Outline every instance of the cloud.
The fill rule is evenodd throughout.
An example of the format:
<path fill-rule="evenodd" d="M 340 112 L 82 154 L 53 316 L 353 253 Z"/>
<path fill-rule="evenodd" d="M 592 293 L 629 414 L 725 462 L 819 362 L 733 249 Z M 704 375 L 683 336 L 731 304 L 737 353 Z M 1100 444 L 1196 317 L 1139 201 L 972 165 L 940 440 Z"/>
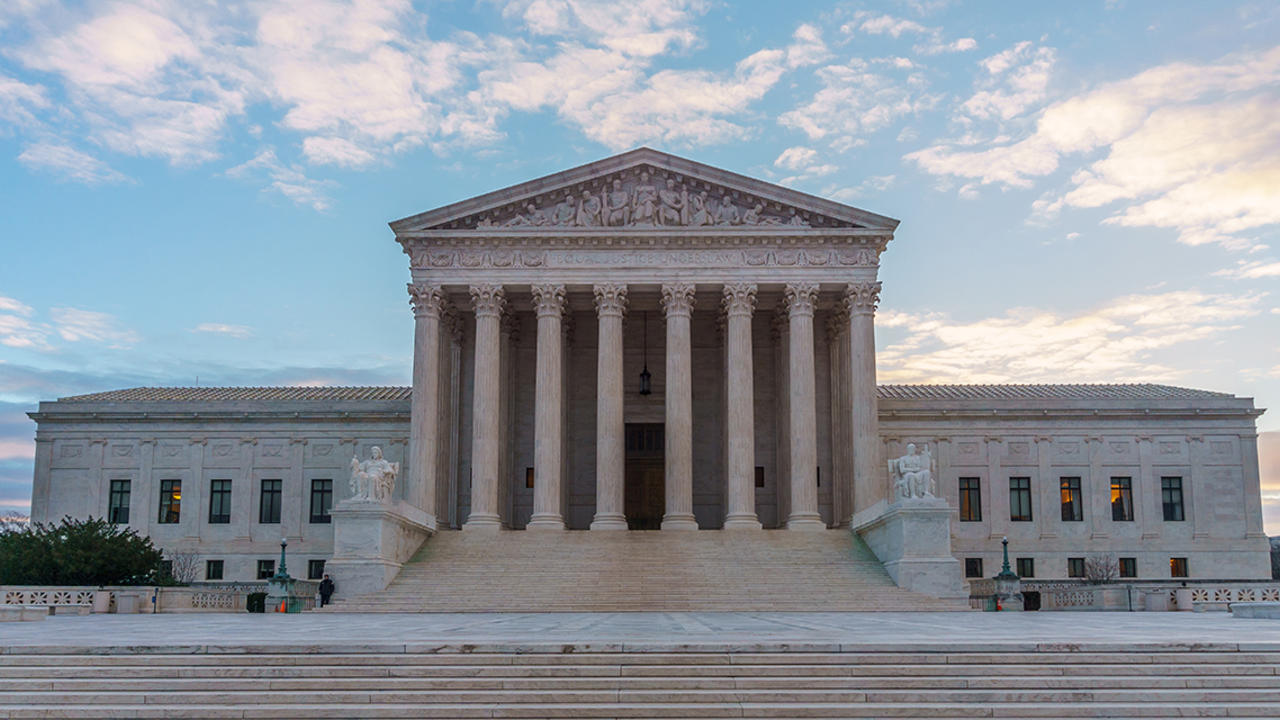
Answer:
<path fill-rule="evenodd" d="M 1119 297 L 1099 307 L 1072 314 L 1034 308 L 1015 308 L 1000 316 L 958 323 L 945 313 L 907 313 L 883 311 L 876 324 L 894 338 L 878 354 L 878 377 L 885 382 L 938 383 L 1133 382 L 1176 382 L 1183 372 L 1159 354 L 1175 347 L 1185 347 L 1237 328 L 1240 321 L 1261 313 L 1264 294 L 1226 295 L 1187 290 L 1153 294 L 1136 294 Z"/>
<path fill-rule="evenodd" d="M 1235 267 L 1221 270 L 1214 272 L 1214 276 L 1221 276 L 1236 279 L 1258 279 L 1276 277 L 1280 277 L 1280 261 L 1269 260 L 1257 261 L 1248 261 L 1240 260 Z"/>
<path fill-rule="evenodd" d="M 18 157 L 19 162 L 31 169 L 47 171 L 71 180 L 90 185 L 125 182 L 128 177 L 116 171 L 100 160 L 66 145 L 43 142 L 27 146 Z"/>
<path fill-rule="evenodd" d="M 1019 116 L 1031 107 L 1039 105 L 1045 97 L 1050 75 L 1056 59 L 1056 50 L 1048 47 L 1033 48 L 1031 42 L 1025 40 L 1009 49 L 987 58 L 978 64 L 987 72 L 978 82 L 982 88 L 962 104 L 963 110 L 973 117 L 981 119 L 996 118 L 1006 120 Z"/>
<path fill-rule="evenodd" d="M 339 137 L 307 137 L 303 143 L 303 154 L 314 164 L 328 164 L 356 168 L 362 167 L 372 164 L 375 160 L 375 156 L 349 140 Z"/>
<path fill-rule="evenodd" d="M 112 315 L 103 312 L 64 307 L 54 307 L 50 312 L 54 329 L 61 338 L 68 342 L 88 341 L 105 344 L 112 349 L 119 349 L 127 347 L 137 342 L 139 338 L 134 331 L 120 327 L 118 320 Z"/>
<path fill-rule="evenodd" d="M 920 74 L 912 72 L 900 77 L 878 72 L 871 62 L 854 57 L 847 64 L 823 66 L 816 73 L 822 87 L 809 101 L 781 115 L 778 120 L 781 125 L 802 131 L 810 140 L 824 140 L 838 151 L 844 151 L 865 142 L 864 136 L 888 126 L 900 118 L 912 115 L 932 107 L 939 99 L 924 92 L 925 82 Z M 903 70 L 894 63 L 890 72 Z"/>
<path fill-rule="evenodd" d="M 944 40 L 941 29 L 936 27 L 928 27 L 914 21 L 900 18 L 885 14 L 879 14 L 861 10 L 854 13 L 852 21 L 843 25 L 840 30 L 846 34 L 852 34 L 855 30 L 871 35 L 887 35 L 895 39 L 907 34 L 921 36 L 922 40 L 913 47 L 914 52 L 925 55 L 934 55 L 953 52 L 963 52 L 976 49 L 978 43 L 972 38 L 963 38 L 948 42 Z"/>
<path fill-rule="evenodd" d="M 0 134 L 5 130 L 4 125 L 23 127 L 31 127 L 40 125 L 37 115 L 38 111 L 47 109 L 52 105 L 43 86 L 26 84 L 13 78 L 0 75 Z"/>
<path fill-rule="evenodd" d="M 330 202 L 323 190 L 334 183 L 313 180 L 297 165 L 286 165 L 280 161 L 273 148 L 260 151 L 253 159 L 227 170 L 226 175 L 236 178 L 266 179 L 269 188 L 281 194 L 301 206 L 308 206 L 318 211 L 324 211 L 330 207 Z"/>
<path fill-rule="evenodd" d="M 0 345 L 13 348 L 45 350 L 49 348 L 48 339 L 48 328 L 32 321 L 33 308 L 13 298 L 0 296 Z"/>
<path fill-rule="evenodd" d="M 822 189 L 822 195 L 838 201 L 851 202 L 868 194 L 885 190 L 893 186 L 896 181 L 896 175 L 891 175 L 874 176 L 868 177 L 860 183 L 854 186 L 830 185 Z"/>
<path fill-rule="evenodd" d="M 687 48 L 695 44 L 698 37 L 694 24 L 697 16 L 705 12 L 707 3 L 697 0 L 639 0 L 635 2 L 617 2 L 613 0 L 516 0 L 503 7 L 504 16 L 519 18 L 531 32 L 537 35 L 580 38 L 627 56 L 649 57 L 658 55 L 673 47 Z"/>
<path fill-rule="evenodd" d="M 220 323 L 202 323 L 192 328 L 192 332 L 218 334 L 225 335 L 240 339 L 246 338 L 252 335 L 252 329 L 246 326 Z"/>
<path fill-rule="evenodd" d="M 1195 245 L 1214 242 L 1233 248 L 1256 248 L 1259 242 L 1248 233 L 1280 222 L 1280 156 L 1274 151 L 1280 141 L 1280 125 L 1269 121 L 1280 112 L 1280 99 L 1271 90 L 1280 80 L 1280 47 L 1262 53 L 1234 55 L 1210 64 L 1174 63 L 1153 68 L 1137 75 L 1049 105 L 1039 114 L 1034 131 L 1022 139 L 989 143 L 985 149 L 970 150 L 955 143 L 932 146 L 905 156 L 931 174 L 969 178 L 980 183 L 1024 188 L 1057 170 L 1067 156 L 1106 151 L 1106 156 L 1076 170 L 1070 178 L 1072 189 L 1041 201 L 1036 211 L 1049 214 L 1064 207 L 1099 207 L 1123 200 L 1126 204 L 1105 222 L 1128 227 L 1160 227 L 1178 230 L 1180 242 Z"/>

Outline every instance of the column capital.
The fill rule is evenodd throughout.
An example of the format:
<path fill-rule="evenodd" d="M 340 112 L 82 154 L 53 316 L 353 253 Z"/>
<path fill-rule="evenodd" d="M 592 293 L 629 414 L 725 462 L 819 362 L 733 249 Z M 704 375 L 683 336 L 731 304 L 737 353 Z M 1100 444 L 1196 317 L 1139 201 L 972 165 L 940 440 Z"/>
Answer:
<path fill-rule="evenodd" d="M 533 309 L 538 317 L 552 316 L 557 317 L 563 316 L 566 306 L 566 287 L 562 284 L 540 284 L 531 286 Z"/>
<path fill-rule="evenodd" d="M 848 328 L 849 316 L 847 309 L 843 307 L 843 303 L 837 303 L 828 316 L 825 329 L 828 344 L 835 342 Z"/>
<path fill-rule="evenodd" d="M 726 284 L 723 289 L 722 306 L 727 316 L 740 316 L 751 317 L 756 307 L 757 284 L 752 283 L 737 283 L 733 284 Z"/>
<path fill-rule="evenodd" d="M 611 316 L 621 317 L 625 315 L 628 301 L 628 287 L 624 284 L 601 284 L 593 286 L 594 301 L 597 312 L 600 317 Z"/>
<path fill-rule="evenodd" d="M 431 317 L 439 319 L 442 315 L 448 302 L 441 286 L 437 285 L 421 283 L 408 283 L 407 288 L 415 317 Z"/>
<path fill-rule="evenodd" d="M 788 283 L 784 289 L 783 298 L 789 317 L 804 316 L 812 316 L 817 302 L 819 288 L 817 284 L 811 283 Z"/>
<path fill-rule="evenodd" d="M 874 314 L 879 301 L 882 284 L 878 282 L 849 283 L 844 298 L 844 305 L 851 314 Z"/>
<path fill-rule="evenodd" d="M 686 283 L 676 283 L 662 286 L 661 293 L 663 310 L 666 317 L 682 316 L 689 317 L 693 309 L 695 289 L 694 285 Z"/>
<path fill-rule="evenodd" d="M 501 285 L 477 285 L 470 287 L 470 292 L 477 317 L 500 317 L 506 304 L 505 291 Z"/>

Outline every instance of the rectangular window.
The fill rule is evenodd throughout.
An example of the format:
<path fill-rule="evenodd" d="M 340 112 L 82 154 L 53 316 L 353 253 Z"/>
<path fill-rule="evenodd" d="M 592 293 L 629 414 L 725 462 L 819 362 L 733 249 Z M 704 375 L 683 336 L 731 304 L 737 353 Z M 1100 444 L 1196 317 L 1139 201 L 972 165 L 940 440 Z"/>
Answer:
<path fill-rule="evenodd" d="M 764 466 L 756 466 L 754 469 L 755 473 L 754 477 L 755 487 L 758 488 L 765 488 Z"/>
<path fill-rule="evenodd" d="M 959 482 L 959 503 L 960 521 L 969 522 L 978 522 L 982 521 L 981 504 L 980 479 L 976 477 L 960 477 Z"/>
<path fill-rule="evenodd" d="M 1080 477 L 1061 477 L 1060 482 L 1061 506 L 1061 521 L 1066 522 L 1075 522 L 1082 521 L 1082 510 L 1081 481 Z"/>
<path fill-rule="evenodd" d="M 223 560 L 206 560 L 206 580 L 223 580 Z"/>
<path fill-rule="evenodd" d="M 964 558 L 965 578 L 979 578 L 983 577 L 983 565 L 982 558 Z"/>
<path fill-rule="evenodd" d="M 1016 558 L 1016 574 L 1021 578 L 1034 578 L 1034 558 Z"/>
<path fill-rule="evenodd" d="M 332 506 L 333 484 L 332 480 L 326 479 L 313 479 L 311 484 L 310 523 L 331 523 L 330 511 Z"/>
<path fill-rule="evenodd" d="M 112 523 L 119 524 L 127 524 L 129 520 L 131 481 L 127 479 L 112 479 L 110 483 L 108 520 Z"/>
<path fill-rule="evenodd" d="M 1113 521 L 1133 521 L 1132 481 L 1130 477 L 1111 477 L 1111 495 L 1112 517 Z"/>
<path fill-rule="evenodd" d="M 1188 577 L 1188 567 L 1187 558 L 1183 557 L 1170 557 L 1170 571 L 1171 577 Z"/>
<path fill-rule="evenodd" d="M 1128 557 L 1120 557 L 1118 561 L 1119 576 L 1123 578 L 1137 578 L 1136 562 L 1136 558 Z"/>
<path fill-rule="evenodd" d="M 1032 521 L 1032 513 L 1030 477 L 1010 477 L 1010 521 Z"/>
<path fill-rule="evenodd" d="M 323 578 L 324 572 L 325 560 L 321 559 L 312 559 L 308 561 L 308 579 L 316 580 Z"/>
<path fill-rule="evenodd" d="M 226 524 L 230 522 L 231 504 L 231 479 L 217 479 L 211 481 L 209 514 L 208 523 L 213 524 Z"/>
<path fill-rule="evenodd" d="M 157 520 L 161 524 L 174 524 L 179 522 L 181 498 L 181 480 L 161 480 L 159 515 Z"/>
<path fill-rule="evenodd" d="M 1182 482 L 1182 477 L 1161 477 L 1161 485 L 1163 512 L 1163 520 L 1168 521 L 1184 521 L 1184 512 Z"/>
<path fill-rule="evenodd" d="M 281 507 L 282 479 L 264 479 L 261 481 L 259 522 L 263 524 L 277 524 L 281 522 Z"/>
<path fill-rule="evenodd" d="M 1085 558 L 1081 557 L 1069 557 L 1068 560 L 1067 574 L 1069 578 L 1081 578 L 1085 577 Z"/>
<path fill-rule="evenodd" d="M 275 573 L 275 561 L 272 559 L 268 560 L 257 560 L 257 579 L 261 580 L 271 578 Z"/>

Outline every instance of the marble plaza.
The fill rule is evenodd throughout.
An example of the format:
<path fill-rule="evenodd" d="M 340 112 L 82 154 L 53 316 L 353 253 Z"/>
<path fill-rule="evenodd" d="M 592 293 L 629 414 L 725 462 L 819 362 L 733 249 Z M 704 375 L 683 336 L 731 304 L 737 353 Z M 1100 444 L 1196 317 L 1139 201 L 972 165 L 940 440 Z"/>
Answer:
<path fill-rule="evenodd" d="M 964 598 L 967 577 L 991 577 L 999 568 L 1000 539 L 1007 536 L 1020 575 L 1038 578 L 1079 577 L 1091 555 L 1110 554 L 1125 578 L 1268 579 L 1268 547 L 1262 524 L 1253 400 L 1217 392 L 1155 385 L 876 385 L 874 322 L 879 301 L 912 288 L 881 288 L 880 263 L 890 261 L 897 220 L 644 148 L 399 220 L 390 225 L 410 265 L 409 299 L 415 325 L 412 387 L 357 388 L 135 388 L 64 398 L 39 406 L 33 520 L 100 515 L 138 529 L 166 549 L 196 552 L 207 581 L 250 580 L 273 572 L 280 538 L 288 538 L 294 574 L 331 572 L 347 596 L 379 592 L 413 562 L 465 562 L 459 557 L 430 559 L 431 537 L 441 533 L 689 532 L 800 533 L 838 528 L 858 535 L 900 587 L 937 598 Z"/>

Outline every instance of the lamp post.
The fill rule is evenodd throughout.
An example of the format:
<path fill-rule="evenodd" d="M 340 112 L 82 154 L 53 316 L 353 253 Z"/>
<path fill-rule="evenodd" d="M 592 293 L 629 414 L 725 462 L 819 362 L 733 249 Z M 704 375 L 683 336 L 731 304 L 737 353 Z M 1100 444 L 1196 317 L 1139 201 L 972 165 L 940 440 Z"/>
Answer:
<path fill-rule="evenodd" d="M 1008 550 L 1008 539 L 1006 535 L 1002 538 L 1003 554 L 1003 561 L 1000 573 L 995 576 L 994 581 L 996 601 L 996 610 L 1005 610 L 1018 611 L 1023 610 L 1023 597 L 1021 591 L 1021 584 L 1019 576 L 1012 571 L 1009 561 Z"/>
<path fill-rule="evenodd" d="M 281 538 L 280 543 L 281 550 L 279 566 L 276 575 L 279 578 L 288 578 L 286 563 L 286 556 L 287 538 Z M 1007 566 L 1007 556 L 1006 558 L 1006 568 Z"/>

